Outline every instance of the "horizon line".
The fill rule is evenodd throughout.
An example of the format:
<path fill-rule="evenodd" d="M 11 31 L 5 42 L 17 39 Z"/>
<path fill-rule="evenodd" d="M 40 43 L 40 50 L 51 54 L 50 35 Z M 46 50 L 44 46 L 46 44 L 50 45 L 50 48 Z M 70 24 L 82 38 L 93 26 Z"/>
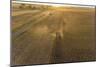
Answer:
<path fill-rule="evenodd" d="M 65 5 L 72 5 L 79 6 L 92 7 L 96 7 L 96 5 L 91 5 L 83 4 L 79 4 L 67 3 L 63 3 L 51 2 L 47 2 L 35 1 L 24 1 L 18 0 L 16 1 L 10 1 L 13 2 L 24 2 L 22 3 L 26 2 L 30 3 L 28 2 L 31 2 L 31 4 L 34 3 L 39 3 L 43 4 L 43 3 L 48 4 L 52 4 Z"/>

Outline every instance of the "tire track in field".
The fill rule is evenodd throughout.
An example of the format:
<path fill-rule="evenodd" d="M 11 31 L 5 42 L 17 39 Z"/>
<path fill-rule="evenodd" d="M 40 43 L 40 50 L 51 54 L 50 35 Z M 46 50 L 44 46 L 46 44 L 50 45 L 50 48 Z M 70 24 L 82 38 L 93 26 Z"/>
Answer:
<path fill-rule="evenodd" d="M 24 57 L 22 61 L 19 62 L 23 62 L 23 60 L 26 61 L 28 63 L 27 61 L 29 60 L 29 61 L 33 61 L 31 59 L 29 59 L 30 56 L 34 56 L 35 54 L 32 55 L 32 52 L 35 50 L 33 49 L 34 47 L 32 48 L 32 46 L 34 46 L 34 45 L 32 45 L 32 41 L 28 43 L 30 43 L 30 45 L 28 45 L 24 48 L 24 52 L 19 56 L 19 58 L 21 58 L 21 60 L 24 54 L 27 54 L 26 60 Z M 37 23 L 39 25 L 41 26 L 40 24 L 43 23 L 44 24 L 44 23 L 47 23 L 47 25 L 50 25 L 48 24 L 49 22 L 52 22 L 53 23 L 53 22 L 55 23 L 58 24 L 59 20 L 56 21 L 56 19 L 58 19 L 58 16 L 57 15 L 58 13 L 56 14 L 55 13 L 52 13 L 56 15 L 52 15 L 47 18 L 46 20 L 42 20 L 41 22 Z M 45 45 L 46 46 L 46 44 L 48 44 L 50 42 L 50 40 L 48 40 L 49 38 L 48 37 L 42 37 L 38 39 L 38 40 L 40 39 L 43 42 L 43 40 L 45 41 L 43 45 Z M 37 45 L 38 45 L 39 48 L 39 44 L 36 39 L 36 43 L 38 43 Z M 39 60 L 37 60 L 37 63 L 39 62 Z M 39 58 L 40 56 L 36 57 Z M 41 38 L 44 38 L 44 39 L 41 39 Z M 50 46 L 52 48 L 52 45 Z M 42 48 L 45 46 L 42 46 Z M 20 59 L 16 61 L 19 61 Z M 33 43 L 35 43 L 35 41 Z M 37 51 L 39 51 L 38 49 Z M 48 53 L 52 51 L 50 51 Z M 48 61 L 49 63 L 50 61 Z M 23 38 L 26 39 L 26 38 Z M 37 48 L 35 49 L 36 50 Z M 35 52 L 38 53 L 38 52 Z M 44 22 L 44 21 L 46 21 Z M 46 39 L 46 38 L 48 38 Z M 41 59 L 43 59 L 41 58 Z M 48 59 L 49 60 L 49 58 Z M 44 59 L 44 60 L 46 60 Z M 51 18 L 51 19 L 50 19 Z M 49 19 L 50 19 L 50 20 Z M 55 21 L 55 22 L 54 21 Z M 38 26 L 39 27 L 39 26 Z M 33 27 L 34 28 L 34 27 Z M 46 40 L 46 41 L 45 40 Z M 28 42 L 28 41 L 27 41 Z M 40 49 L 41 49 L 41 48 Z M 42 49 L 43 50 L 43 49 Z M 45 51 L 44 51 L 45 52 Z M 31 54 L 31 55 L 30 54 Z M 18 57 L 18 56 L 17 56 Z M 32 57 L 31 57 L 32 58 Z M 41 60 L 42 61 L 42 60 Z M 46 61 L 47 62 L 47 61 Z M 35 63 L 35 62 L 34 63 Z"/>
<path fill-rule="evenodd" d="M 34 13 L 28 13 L 21 15 L 19 15 L 14 18 L 13 19 L 14 15 L 12 18 L 12 28 L 15 29 L 19 27 L 29 21 L 31 17 L 37 15 L 37 14 L 41 14 L 43 12 L 36 12 Z"/>
<path fill-rule="evenodd" d="M 18 22 L 19 20 L 23 20 L 21 19 L 23 18 L 27 19 L 28 16 L 28 18 L 32 16 L 29 15 L 35 15 L 42 12 L 43 11 L 34 11 L 30 10 L 33 12 L 27 12 L 26 10 L 26 13 L 23 13 L 18 15 L 12 16 L 13 21 Z"/>
<path fill-rule="evenodd" d="M 35 24 L 41 21 L 42 19 L 47 17 L 49 15 L 44 13 L 47 13 L 45 12 L 42 13 L 31 18 L 29 19 L 31 20 L 29 20 L 24 24 L 19 27 L 13 31 L 13 35 L 11 36 L 15 37 L 28 30 L 29 29 Z M 36 19 L 41 18 L 38 20 Z M 14 33 L 14 31 L 15 31 L 15 32 Z"/>
<path fill-rule="evenodd" d="M 26 61 L 26 63 L 31 63 L 31 62 L 34 62 L 34 65 L 35 63 L 50 63 L 51 61 L 50 59 L 55 59 L 55 58 L 50 58 L 51 57 L 54 56 L 54 55 L 52 55 L 52 52 L 56 52 L 51 50 L 53 48 L 53 45 L 57 45 L 57 44 L 53 44 L 54 43 L 53 40 L 47 40 L 51 38 L 45 37 L 43 36 L 41 38 L 39 38 L 41 40 L 43 46 L 41 46 L 41 48 L 39 47 L 39 43 L 38 42 L 40 41 L 38 40 L 38 42 L 37 42 L 37 39 L 36 42 L 37 42 L 38 48 L 36 48 L 35 50 L 39 48 L 40 48 L 40 49 L 43 50 L 43 49 L 41 49 L 41 48 L 46 48 L 47 45 L 52 45 L 48 47 L 47 48 L 50 48 L 50 50 L 48 49 L 48 52 L 44 51 L 43 52 L 41 50 L 42 54 L 38 55 L 38 54 L 36 54 L 36 53 L 39 53 L 39 52 L 36 52 L 35 54 L 33 53 L 32 52 L 34 51 L 34 49 L 32 48 L 32 46 L 36 47 L 34 45 L 29 45 L 29 47 L 26 47 L 26 50 L 28 50 L 28 51 L 25 51 L 26 53 L 24 53 L 22 55 L 27 54 L 26 60 L 25 58 L 23 58 L 25 62 Z M 59 13 L 56 14 L 54 13 L 53 14 L 55 14 L 55 15 L 50 16 L 45 20 L 45 23 L 49 23 L 49 22 L 52 22 L 53 23 L 53 22 L 55 23 L 58 24 L 58 27 L 57 28 L 59 27 L 59 21 L 60 19 L 59 18 L 60 18 L 60 16 L 58 16 Z M 45 56 L 44 60 L 43 59 L 42 55 L 46 55 L 46 54 L 43 54 L 43 52 L 45 53 L 49 53 L 47 59 L 46 56 Z M 35 61 L 35 62 L 33 61 L 33 59 L 35 60 L 37 58 L 37 61 Z M 31 59 L 29 59 L 31 55 L 32 56 Z M 36 55 L 36 57 L 33 57 L 34 55 Z M 44 22 L 40 22 L 44 24 Z M 58 57 L 58 55 L 55 55 L 56 56 Z M 56 19 L 59 19 L 58 21 Z M 41 26 L 40 24 L 37 24 Z M 33 43 L 35 43 L 35 41 Z M 50 36 L 50 35 L 47 35 Z M 49 44 L 52 43 L 52 44 Z M 57 48 L 54 48 L 57 49 Z M 36 50 L 39 51 L 39 50 Z M 46 21 L 46 20 L 48 20 Z M 55 22 L 54 21 L 55 20 Z M 44 41 L 46 41 L 44 42 Z M 50 42 L 50 41 L 52 41 Z M 57 50 L 56 51 L 57 52 Z M 49 57 L 49 56 L 51 56 Z M 34 58 L 32 59 L 32 58 Z M 40 59 L 42 59 L 40 60 Z M 44 60 L 46 60 L 44 61 Z M 47 61 L 47 60 L 49 60 Z M 51 18 L 51 19 L 50 18 Z M 49 19 L 50 19 L 50 20 Z M 39 26 L 38 26 L 39 27 Z M 54 27 L 53 27 L 54 28 Z M 42 38 L 42 39 L 41 39 Z M 46 38 L 47 38 L 47 39 Z M 31 44 L 31 43 L 30 43 Z M 61 44 L 60 44 L 61 45 Z M 27 49 L 28 48 L 28 49 Z M 54 50 L 54 49 L 53 49 Z M 23 61 L 22 61 L 23 62 Z M 27 61 L 28 61 L 28 62 Z M 43 62 L 42 62 L 43 61 Z"/>
<path fill-rule="evenodd" d="M 37 19 L 36 23 L 40 22 L 41 21 L 46 18 L 47 18 L 47 15 L 46 15 L 39 20 Z M 43 16 L 45 14 L 40 14 Z M 35 17 L 38 18 L 39 18 L 39 16 Z M 27 46 L 29 46 L 28 44 L 26 47 L 27 49 Z M 19 39 L 21 38 L 19 37 L 18 37 Z M 22 46 L 21 44 L 20 48 Z M 23 46 L 25 47 L 25 45 Z M 20 54 L 19 52 L 18 54 Z M 33 21 L 34 21 L 34 20 L 33 19 Z M 28 24 L 28 26 L 29 26 L 29 25 Z M 23 34 L 23 36 L 24 36 L 24 35 Z M 21 37 L 22 37 L 22 36 L 21 35 Z M 17 38 L 17 37 L 16 36 L 16 38 Z M 28 41 L 27 40 L 27 42 L 28 42 Z M 31 42 L 32 42 L 32 41 L 31 40 Z M 17 44 L 16 43 L 16 45 L 17 45 Z M 22 50 L 22 49 L 21 48 L 21 50 Z M 16 54 L 17 56 L 17 53 Z M 16 56 L 15 55 L 15 57 L 16 57 Z M 24 49 L 25 49 L 25 48 L 24 48 Z"/>

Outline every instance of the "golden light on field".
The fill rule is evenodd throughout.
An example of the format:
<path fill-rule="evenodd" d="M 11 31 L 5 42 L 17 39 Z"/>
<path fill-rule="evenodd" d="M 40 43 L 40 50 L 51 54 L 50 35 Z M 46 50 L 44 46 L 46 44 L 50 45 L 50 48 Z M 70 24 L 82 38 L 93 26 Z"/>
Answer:
<path fill-rule="evenodd" d="M 12 26 L 11 30 L 12 36 L 11 34 L 12 44 L 12 49 L 11 47 L 12 53 L 12 65 L 23 65 L 34 64 L 55 63 L 64 62 L 65 64 L 65 61 L 68 62 L 95 61 L 96 57 L 96 48 L 95 44 L 96 36 L 95 31 L 96 31 L 95 27 L 96 23 L 95 19 L 95 6 L 90 6 L 84 7 L 83 5 L 81 6 L 77 5 L 79 6 L 68 4 L 64 5 L 64 4 L 45 3 L 32 2 L 14 1 L 16 2 L 12 2 L 12 11 L 11 9 L 12 14 L 11 15 L 12 19 L 11 26 Z M 35 1 L 58 1 L 56 2 L 60 1 L 64 2 L 64 0 L 34 0 Z M 71 1 L 73 0 L 70 0 Z"/>

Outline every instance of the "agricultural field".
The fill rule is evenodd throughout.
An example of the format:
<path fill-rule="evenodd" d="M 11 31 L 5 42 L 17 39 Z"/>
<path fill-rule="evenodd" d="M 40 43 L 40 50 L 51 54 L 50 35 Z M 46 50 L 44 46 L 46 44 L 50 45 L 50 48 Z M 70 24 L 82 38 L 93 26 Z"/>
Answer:
<path fill-rule="evenodd" d="M 32 4 L 34 5 L 24 4 L 19 4 L 13 3 L 12 6 L 12 15 L 11 30 L 12 38 L 11 52 L 12 60 L 11 64 L 13 65 L 17 65 L 36 64 L 42 64 L 57 63 L 72 62 L 91 61 L 95 61 L 96 57 L 96 30 L 95 11 L 95 6 L 94 8 L 80 7 L 69 7 L 67 6 L 63 7 L 59 7 L 44 5 L 38 5 Z"/>

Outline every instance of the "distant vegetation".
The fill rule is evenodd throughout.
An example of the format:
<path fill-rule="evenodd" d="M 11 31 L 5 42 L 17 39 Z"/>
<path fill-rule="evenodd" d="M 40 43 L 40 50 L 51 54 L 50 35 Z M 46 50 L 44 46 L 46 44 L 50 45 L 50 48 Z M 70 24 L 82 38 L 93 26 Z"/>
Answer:
<path fill-rule="evenodd" d="M 12 10 L 16 11 L 17 10 L 44 10 L 42 11 L 47 10 L 53 10 L 51 9 L 55 10 L 56 8 L 56 10 L 60 8 L 61 9 L 65 9 L 66 10 L 67 8 L 67 11 L 84 11 L 86 12 L 91 11 L 89 12 L 94 11 L 96 10 L 94 9 L 83 7 L 73 7 L 69 6 L 71 7 L 67 6 L 63 6 L 55 7 L 50 5 L 36 4 L 32 4 L 18 3 L 12 3 Z"/>
<path fill-rule="evenodd" d="M 52 6 L 47 5 L 43 5 L 31 4 L 25 4 L 21 3 L 23 4 L 19 4 L 15 3 L 17 4 L 14 3 L 13 5 L 13 9 L 23 9 L 36 10 L 36 9 L 39 10 L 37 9 L 41 10 L 45 10 L 50 8 Z"/>

